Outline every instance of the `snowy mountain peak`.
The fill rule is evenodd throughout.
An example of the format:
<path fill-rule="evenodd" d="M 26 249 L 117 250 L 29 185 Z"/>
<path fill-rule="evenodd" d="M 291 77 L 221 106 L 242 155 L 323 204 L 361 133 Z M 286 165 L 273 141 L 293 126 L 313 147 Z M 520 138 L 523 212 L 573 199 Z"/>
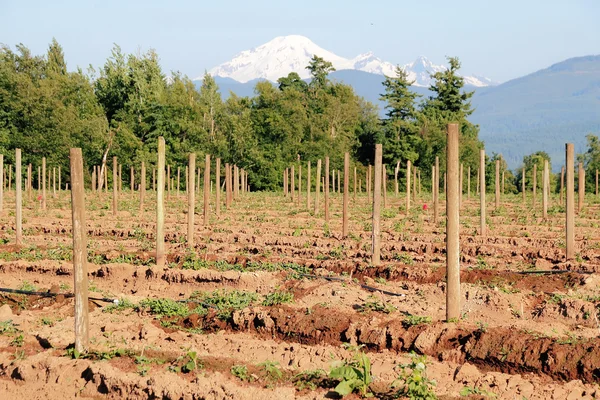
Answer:
<path fill-rule="evenodd" d="M 299 35 L 278 36 L 266 43 L 252 49 L 243 51 L 235 56 L 232 60 L 215 67 L 209 71 L 210 75 L 230 78 L 243 83 L 256 79 L 265 79 L 274 81 L 295 71 L 301 78 L 305 79 L 311 76 L 306 68 L 311 58 L 316 55 L 332 63 L 336 70 L 357 70 L 387 76 L 395 76 L 395 65 L 380 59 L 372 52 L 368 52 L 349 59 L 337 55 L 318 46 L 307 37 Z M 432 82 L 430 74 L 447 69 L 442 65 L 436 65 L 423 56 L 419 56 L 414 62 L 407 64 L 402 67 L 407 72 L 409 79 L 414 81 L 414 86 L 429 86 Z M 465 83 L 476 86 L 487 86 L 493 84 L 490 79 L 473 76 L 465 78 Z M 196 80 L 202 79 L 201 75 Z"/>

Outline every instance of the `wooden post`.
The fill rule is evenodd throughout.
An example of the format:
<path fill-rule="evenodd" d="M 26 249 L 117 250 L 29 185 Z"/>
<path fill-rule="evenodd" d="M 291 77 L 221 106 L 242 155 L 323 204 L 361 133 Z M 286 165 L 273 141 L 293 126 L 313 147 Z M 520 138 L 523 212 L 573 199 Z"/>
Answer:
<path fill-rule="evenodd" d="M 134 167 L 132 166 L 130 166 L 130 190 L 131 192 L 135 191 L 135 178 Z"/>
<path fill-rule="evenodd" d="M 239 169 L 237 165 L 233 165 L 234 170 L 234 174 L 233 193 L 233 199 L 236 200 L 239 198 Z"/>
<path fill-rule="evenodd" d="M 32 165 L 33 164 L 29 163 L 27 169 L 27 181 L 26 188 L 28 196 L 28 201 L 31 202 L 32 198 Z"/>
<path fill-rule="evenodd" d="M 467 177 L 467 200 L 470 200 L 470 196 L 471 180 L 471 167 L 469 164 L 468 168 Z"/>
<path fill-rule="evenodd" d="M 92 173 L 91 183 L 92 187 L 91 188 L 92 192 L 96 192 L 96 166 L 94 166 Z"/>
<path fill-rule="evenodd" d="M 46 210 L 46 205 L 47 207 L 46 200 L 46 159 L 44 156 L 42 159 L 42 210 Z"/>
<path fill-rule="evenodd" d="M 216 197 L 215 201 L 216 201 L 215 209 L 217 218 L 220 217 L 220 209 L 221 181 L 220 175 L 221 165 L 221 159 L 217 157 L 216 161 L 215 174 L 215 183 Z M 190 166 L 190 170 L 191 172 L 191 167 Z M 192 173 L 193 176 L 193 171 Z"/>
<path fill-rule="evenodd" d="M 197 169 L 197 184 L 196 182 L 197 188 L 197 194 L 200 194 L 201 187 L 203 191 L 203 185 L 201 185 L 201 181 L 203 178 L 202 179 L 201 169 L 199 166 Z"/>
<path fill-rule="evenodd" d="M 41 168 L 42 167 L 38 166 L 38 182 L 37 189 L 39 193 L 41 190 L 42 183 L 41 172 Z M 6 173 L 6 171 L 3 172 Z"/>
<path fill-rule="evenodd" d="M 564 189 L 565 168 L 563 165 L 561 168 L 561 172 L 560 191 L 560 201 L 561 205 L 563 205 Z"/>
<path fill-rule="evenodd" d="M 435 161 L 435 173 L 434 196 L 434 223 L 436 224 L 438 223 L 439 215 L 439 188 L 440 184 L 439 179 L 440 181 L 439 157 L 437 156 L 436 156 Z"/>
<path fill-rule="evenodd" d="M 177 168 L 177 190 L 176 194 L 178 198 L 180 194 L 180 174 L 181 168 L 179 165 Z"/>
<path fill-rule="evenodd" d="M 367 180 L 366 184 L 368 193 L 368 199 L 370 203 L 372 200 L 372 167 L 370 164 L 368 167 L 367 176 Z"/>
<path fill-rule="evenodd" d="M 335 170 L 332 170 L 332 191 L 335 195 L 336 191 L 336 185 L 335 174 Z"/>
<path fill-rule="evenodd" d="M 155 191 L 156 191 L 156 182 L 157 184 L 156 177 L 156 168 L 153 168 L 152 173 L 152 190 Z"/>
<path fill-rule="evenodd" d="M 447 285 L 446 292 L 447 296 L 446 313 L 446 321 L 455 320 L 460 319 L 460 269 L 459 260 L 460 256 L 459 243 L 459 209 L 458 205 L 459 191 L 459 137 L 458 124 L 448 124 L 447 129 L 447 188 L 446 207 L 447 211 L 446 238 L 447 252 L 446 250 L 447 266 Z"/>
<path fill-rule="evenodd" d="M 0 212 L 3 211 L 4 195 L 4 176 L 5 172 L 4 167 L 4 155 L 0 153 L 0 177 L 3 181 L 0 185 Z"/>
<path fill-rule="evenodd" d="M 104 175 L 104 185 L 105 193 L 108 193 L 108 166 L 105 166 L 104 169 L 105 170 Z"/>
<path fill-rule="evenodd" d="M 358 168 L 354 167 L 354 178 L 353 182 L 354 186 L 354 190 L 353 193 L 354 201 L 356 201 L 357 187 L 357 169 Z"/>
<path fill-rule="evenodd" d="M 413 164 L 412 168 L 413 172 L 412 181 L 413 188 L 412 186 L 412 197 L 413 203 L 416 203 L 417 185 L 416 173 L 417 169 Z"/>
<path fill-rule="evenodd" d="M 525 203 L 526 199 L 526 193 L 525 186 L 526 188 L 525 182 L 526 178 L 525 169 L 523 166 L 522 173 L 522 202 Z"/>
<path fill-rule="evenodd" d="M 406 213 L 408 214 L 410 209 L 411 201 L 411 161 L 409 160 L 407 161 L 406 174 Z"/>
<path fill-rule="evenodd" d="M 210 191 L 209 193 L 210 187 L 210 155 L 206 153 L 205 159 L 204 182 L 203 192 L 204 196 L 204 226 L 209 226 L 209 199 Z"/>
<path fill-rule="evenodd" d="M 21 153 L 21 149 L 16 148 L 15 153 L 15 177 L 16 199 L 16 243 L 19 247 L 22 243 L 22 188 Z"/>
<path fill-rule="evenodd" d="M 543 197 L 542 195 L 543 217 L 545 219 L 547 219 L 548 201 L 548 186 L 549 182 L 548 175 L 548 160 L 544 160 L 543 179 Z"/>
<path fill-rule="evenodd" d="M 479 170 L 483 172 L 479 174 L 480 200 L 480 235 L 485 238 L 486 234 L 486 189 L 485 173 L 482 171 L 485 171 L 485 150 L 481 148 L 480 153 L 480 163 Z"/>
<path fill-rule="evenodd" d="M 284 197 L 287 198 L 288 194 L 288 168 L 285 168 L 284 173 L 283 179 L 284 193 Z M 226 176 L 228 175 L 227 173 L 227 169 L 228 167 L 226 165 Z"/>
<path fill-rule="evenodd" d="M 141 163 L 140 186 L 139 184 L 140 200 L 140 212 L 141 216 L 143 216 L 144 206 L 145 197 L 146 185 L 146 172 L 145 163 L 143 160 Z"/>
<path fill-rule="evenodd" d="M 383 209 L 387 208 L 387 168 L 386 164 L 382 164 L 382 177 L 383 205 Z"/>
<path fill-rule="evenodd" d="M 52 183 L 53 189 L 53 197 L 55 200 L 57 196 L 56 189 L 56 167 L 53 167 L 53 179 Z"/>
<path fill-rule="evenodd" d="M 325 221 L 328 222 L 329 220 L 329 156 L 325 157 L 325 167 L 324 180 L 325 178 L 324 187 L 324 205 Z"/>
<path fill-rule="evenodd" d="M 75 308 L 74 312 L 75 326 L 75 350 L 81 354 L 87 351 L 89 343 L 88 295 L 87 247 L 85 212 L 85 196 L 82 152 L 80 148 L 71 148 L 70 153 L 71 189 L 72 211 L 73 260 L 74 278 L 74 297 Z"/>
<path fill-rule="evenodd" d="M 116 216 L 118 212 L 118 203 L 117 205 L 118 197 L 118 189 L 119 185 L 118 180 L 117 157 L 113 155 L 113 200 L 112 204 L 113 214 L 114 215 Z"/>
<path fill-rule="evenodd" d="M 496 158 L 495 167 L 495 208 L 498 209 L 500 205 L 500 160 Z"/>
<path fill-rule="evenodd" d="M 380 262 L 380 213 L 381 191 L 382 184 L 381 180 L 382 176 L 382 144 L 375 144 L 375 157 L 373 199 L 372 226 L 372 259 L 371 264 L 374 266 L 379 266 Z"/>
<path fill-rule="evenodd" d="M 320 158 L 317 162 L 317 169 L 315 181 L 316 186 L 315 189 L 315 196 L 314 213 L 315 217 L 319 212 L 319 197 L 320 193 L 321 173 L 322 162 Z"/>
<path fill-rule="evenodd" d="M 582 211 L 584 203 L 585 185 L 585 171 L 582 163 L 579 163 L 578 170 L 578 211 L 576 212 L 580 213 Z"/>
<path fill-rule="evenodd" d="M 533 207 L 534 209 L 536 205 L 536 201 L 537 183 L 537 164 L 534 164 L 533 167 L 533 190 Z"/>
<path fill-rule="evenodd" d="M 169 199 L 171 194 L 171 188 L 172 184 L 171 179 L 171 166 L 169 165 L 167 165 L 167 175 L 166 179 L 167 189 L 167 199 Z"/>
<path fill-rule="evenodd" d="M 574 258 L 575 255 L 574 250 L 574 145 L 571 143 L 567 143 L 566 146 L 566 260 L 570 260 Z"/>
<path fill-rule="evenodd" d="M 299 208 L 300 206 L 302 194 L 302 187 L 301 182 L 302 184 L 302 167 L 301 162 L 298 167 L 298 189 L 297 204 Z"/>
<path fill-rule="evenodd" d="M 60 195 L 61 187 L 61 167 L 59 164 L 58 169 L 58 192 Z M 29 168 L 31 171 L 31 164 L 29 164 Z M 31 181 L 30 179 L 30 183 L 31 185 Z"/>
<path fill-rule="evenodd" d="M 293 164 L 291 167 L 291 199 L 292 203 L 293 203 L 295 195 L 295 170 Z"/>
<path fill-rule="evenodd" d="M 399 190 L 398 177 L 400 166 L 400 162 L 398 161 L 394 170 L 394 181 L 395 197 L 397 198 L 399 194 Z M 433 174 L 432 177 L 433 179 Z"/>
<path fill-rule="evenodd" d="M 231 185 L 232 185 L 231 178 L 231 166 L 228 162 L 225 165 L 226 180 L 225 184 L 226 192 L 226 208 L 229 209 L 231 204 L 231 199 L 232 195 L 231 194 L 232 190 Z M 287 177 L 287 168 L 286 170 L 286 179 Z"/>
<path fill-rule="evenodd" d="M 165 174 L 165 141 L 162 136 L 158 138 L 158 154 L 157 177 L 157 220 L 156 225 L 157 233 L 156 237 L 157 241 L 157 246 L 156 263 L 158 268 L 164 268 L 166 261 L 164 235 L 164 210 Z"/>
<path fill-rule="evenodd" d="M 193 250 L 194 248 L 194 230 L 195 208 L 195 179 L 196 157 L 195 153 L 190 153 L 188 161 L 188 168 L 189 172 L 188 176 L 188 180 L 186 184 L 188 197 L 188 226 L 187 239 L 188 249 Z M 217 191 L 219 186 L 217 182 Z"/>
<path fill-rule="evenodd" d="M 309 160 L 307 163 L 307 210 L 309 210 L 310 212 L 311 206 L 311 163 Z"/>
<path fill-rule="evenodd" d="M 343 201 L 343 222 L 342 237 L 345 238 L 348 236 L 349 212 L 349 175 L 350 161 L 350 157 L 347 151 L 344 156 L 344 178 Z"/>

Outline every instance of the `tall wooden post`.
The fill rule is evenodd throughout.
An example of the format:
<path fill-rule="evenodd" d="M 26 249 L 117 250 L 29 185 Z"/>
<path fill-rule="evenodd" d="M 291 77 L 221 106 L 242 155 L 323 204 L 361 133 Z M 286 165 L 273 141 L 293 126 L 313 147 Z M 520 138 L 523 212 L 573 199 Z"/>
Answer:
<path fill-rule="evenodd" d="M 295 169 L 293 165 L 291 167 L 291 199 L 292 203 L 293 203 L 295 196 Z"/>
<path fill-rule="evenodd" d="M 158 268 L 164 268 L 166 261 L 164 235 L 164 214 L 165 170 L 165 141 L 162 136 L 158 138 L 158 154 L 157 177 L 157 218 L 156 222 L 157 236 L 156 234 L 157 246 L 156 263 Z"/>
<path fill-rule="evenodd" d="M 522 202 L 525 203 L 526 199 L 525 182 L 526 178 L 525 169 L 523 166 L 522 173 Z"/>
<path fill-rule="evenodd" d="M 563 201 L 564 193 L 564 184 L 565 172 L 565 168 L 563 165 L 561 168 L 560 194 L 560 201 L 561 205 L 564 205 Z"/>
<path fill-rule="evenodd" d="M 57 196 L 56 189 L 56 167 L 53 167 L 52 171 L 53 175 L 52 185 L 53 191 L 53 197 L 55 200 Z"/>
<path fill-rule="evenodd" d="M 209 206 L 210 184 L 210 155 L 206 153 L 205 159 L 204 182 L 203 190 L 204 200 L 204 226 L 209 226 Z"/>
<path fill-rule="evenodd" d="M 573 259 L 575 254 L 574 249 L 574 145 L 571 143 L 567 143 L 566 146 L 566 259 L 569 260 Z"/>
<path fill-rule="evenodd" d="M 87 351 L 89 344 L 88 292 L 87 249 L 85 212 L 85 195 L 82 152 L 80 148 L 71 148 L 70 153 L 71 187 L 72 217 L 73 255 L 74 283 L 74 296 L 75 308 L 74 312 L 75 326 L 75 350 L 82 354 Z"/>
<path fill-rule="evenodd" d="M 476 190 L 476 195 L 479 196 L 480 192 L 480 167 L 478 167 L 477 170 Z"/>
<path fill-rule="evenodd" d="M 229 210 L 231 203 L 232 192 L 231 171 L 231 166 L 228 162 L 225 165 L 225 171 L 226 175 L 225 179 L 226 197 L 226 208 Z M 287 184 L 287 168 L 286 170 L 286 186 Z"/>
<path fill-rule="evenodd" d="M 4 195 L 4 176 L 5 172 L 4 167 L 4 155 L 0 153 L 0 177 L 3 181 L 0 185 L 0 211 L 3 211 Z"/>
<path fill-rule="evenodd" d="M 486 187 L 485 174 L 483 171 L 485 171 L 485 150 L 481 148 L 480 153 L 480 162 L 479 171 L 483 172 L 479 174 L 480 200 L 480 235 L 485 238 L 486 234 Z"/>
<path fill-rule="evenodd" d="M 370 165 L 368 166 L 367 177 L 367 182 L 366 182 L 368 194 L 368 199 L 370 203 L 372 200 L 372 166 Z"/>
<path fill-rule="evenodd" d="M 342 235 L 345 239 L 348 235 L 349 215 L 349 177 L 350 161 L 350 157 L 347 151 L 344 156 L 344 178 L 343 201 L 343 224 Z"/>
<path fill-rule="evenodd" d="M 177 168 L 177 197 L 179 197 L 180 193 L 180 174 L 181 168 L 179 165 Z"/>
<path fill-rule="evenodd" d="M 446 207 L 447 211 L 446 240 L 447 249 L 446 253 L 447 261 L 447 287 L 446 292 L 447 296 L 446 315 L 446 320 L 455 320 L 460 318 L 460 270 L 459 259 L 460 255 L 459 244 L 459 209 L 458 205 L 459 195 L 459 137 L 458 124 L 448 124 L 447 131 L 447 188 Z"/>
<path fill-rule="evenodd" d="M 46 163 L 46 159 L 44 156 L 42 159 L 42 210 L 46 210 Z"/>
<path fill-rule="evenodd" d="M 582 211 L 584 203 L 585 185 L 585 171 L 582 163 L 579 163 L 578 170 L 578 208 L 577 212 L 579 213 Z"/>
<path fill-rule="evenodd" d="M 335 170 L 332 170 L 332 182 L 331 180 L 332 186 L 332 191 L 335 195 L 336 191 L 336 185 L 335 174 Z"/>
<path fill-rule="evenodd" d="M 216 162 L 215 176 L 216 204 L 215 209 L 217 218 L 220 217 L 220 208 L 221 202 L 220 198 L 221 192 L 221 180 L 220 176 L 221 164 L 221 159 L 217 157 Z"/>
<path fill-rule="evenodd" d="M 398 161 L 394 170 L 394 179 L 395 197 L 397 198 L 399 194 L 399 190 L 398 177 L 400 166 L 400 162 Z M 433 179 L 433 174 L 432 177 Z"/>
<path fill-rule="evenodd" d="M 58 169 L 58 192 L 60 195 L 61 187 L 61 167 L 59 164 Z M 31 164 L 29 164 L 29 168 L 31 171 Z M 30 179 L 30 183 L 31 185 L 31 181 Z"/>
<path fill-rule="evenodd" d="M 471 167 L 469 164 L 468 168 L 467 177 L 467 200 L 470 200 L 470 196 L 471 180 Z"/>
<path fill-rule="evenodd" d="M 28 198 L 28 202 L 31 202 L 32 198 L 32 165 L 30 162 L 27 167 L 27 172 L 26 189 Z"/>
<path fill-rule="evenodd" d="M 186 184 L 187 191 L 188 197 L 188 224 L 187 239 L 188 249 L 193 250 L 194 248 L 194 230 L 195 208 L 195 179 L 196 157 L 195 153 L 190 153 L 188 161 L 188 180 Z M 219 186 L 217 182 L 217 191 Z"/>
<path fill-rule="evenodd" d="M 21 154 L 21 149 L 16 148 L 15 153 L 15 177 L 16 199 L 16 243 L 19 247 L 22 243 L 22 173 L 21 169 L 22 165 Z"/>
<path fill-rule="evenodd" d="M 112 205 L 113 215 L 117 215 L 118 211 L 118 207 L 117 203 L 118 199 L 118 185 L 119 187 L 118 178 L 118 174 L 117 157 L 113 155 L 113 198 Z"/>
<path fill-rule="evenodd" d="M 157 182 L 156 177 L 156 168 L 153 168 L 152 173 L 152 190 L 155 191 L 156 191 Z"/>
<path fill-rule="evenodd" d="M 534 164 L 533 167 L 533 191 L 533 206 L 535 209 L 536 205 L 536 201 L 537 185 L 537 164 Z"/>
<path fill-rule="evenodd" d="M 413 164 L 412 168 L 413 172 L 412 183 L 413 187 L 412 188 L 412 195 L 413 203 L 416 203 L 417 185 L 417 176 L 416 171 L 417 173 L 417 169 Z"/>
<path fill-rule="evenodd" d="M 299 164 L 298 169 L 298 189 L 297 204 L 299 208 L 300 206 L 302 194 L 302 184 L 301 186 L 302 180 L 302 166 L 303 165 Z"/>
<path fill-rule="evenodd" d="M 171 175 L 171 166 L 169 165 L 167 165 L 167 174 L 166 178 L 167 190 L 167 197 L 169 200 L 171 193 L 172 186 Z"/>
<path fill-rule="evenodd" d="M 307 210 L 309 210 L 310 212 L 311 206 L 311 163 L 309 160 L 307 163 Z"/>
<path fill-rule="evenodd" d="M 319 197 L 320 193 L 321 173 L 322 162 L 320 158 L 317 162 L 317 169 L 315 181 L 315 194 L 314 215 L 318 215 L 319 211 Z"/>
<path fill-rule="evenodd" d="M 374 186 L 373 195 L 372 231 L 372 259 L 371 264 L 374 266 L 379 266 L 380 262 L 380 213 L 381 191 L 382 184 L 381 180 L 382 176 L 382 144 L 376 144 L 375 147 Z"/>
<path fill-rule="evenodd" d="M 495 167 L 495 209 L 499 208 L 500 204 L 500 160 L 496 158 Z"/>
<path fill-rule="evenodd" d="M 543 216 L 544 219 L 547 219 L 548 201 L 548 167 L 548 160 L 544 160 L 543 179 L 543 194 L 542 198 Z"/>
<path fill-rule="evenodd" d="M 328 222 L 329 220 L 329 158 L 327 155 L 325 158 L 325 170 L 324 177 L 325 181 L 324 186 L 324 207 L 325 221 Z"/>
<path fill-rule="evenodd" d="M 434 223 L 436 224 L 438 223 L 439 215 L 439 188 L 440 184 L 439 179 L 440 181 L 439 157 L 437 156 L 436 156 L 435 161 L 435 176 L 434 189 L 433 187 L 434 193 Z"/>
<path fill-rule="evenodd" d="M 130 166 L 130 190 L 131 192 L 135 191 L 135 176 L 134 167 L 132 166 Z"/>
<path fill-rule="evenodd" d="M 146 172 L 145 163 L 143 160 L 141 163 L 140 186 L 139 184 L 140 200 L 140 212 L 141 216 L 143 216 L 144 206 L 145 197 L 146 185 Z"/>
<path fill-rule="evenodd" d="M 382 177 L 383 205 L 383 209 L 387 208 L 387 168 L 386 164 L 382 164 Z"/>
<path fill-rule="evenodd" d="M 407 214 L 409 213 L 411 202 L 411 161 L 409 160 L 407 161 L 406 174 L 406 210 Z"/>
<path fill-rule="evenodd" d="M 283 190 L 284 198 L 287 197 L 288 193 L 287 194 L 288 189 L 287 178 L 288 172 L 287 168 L 285 168 L 283 174 Z M 226 176 L 228 175 L 226 170 Z M 226 167 L 227 169 L 227 166 Z"/>
<path fill-rule="evenodd" d="M 354 178 L 353 182 L 354 186 L 353 197 L 354 195 L 354 201 L 356 201 L 357 187 L 357 169 L 358 168 L 354 167 Z"/>

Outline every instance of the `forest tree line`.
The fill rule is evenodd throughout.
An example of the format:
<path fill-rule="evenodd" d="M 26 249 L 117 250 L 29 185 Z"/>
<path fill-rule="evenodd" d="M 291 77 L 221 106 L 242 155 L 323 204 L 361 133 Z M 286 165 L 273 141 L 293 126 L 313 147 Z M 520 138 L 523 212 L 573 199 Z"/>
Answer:
<path fill-rule="evenodd" d="M 181 73 L 164 74 L 154 50 L 139 54 L 125 54 L 115 44 L 111 55 L 100 69 L 68 71 L 62 47 L 53 39 L 45 55 L 33 55 L 22 43 L 13 49 L 5 45 L 0 48 L 0 152 L 5 155 L 5 163 L 14 165 L 14 148 L 22 148 L 24 164 L 41 165 L 41 157 L 46 157 L 49 168 L 60 166 L 68 174 L 68 154 L 71 147 L 82 147 L 88 181 L 94 166 L 116 155 L 127 171 L 131 165 L 138 171 L 143 160 L 150 169 L 156 164 L 157 137 L 164 136 L 167 148 L 167 163 L 177 167 L 185 165 L 189 153 L 194 152 L 201 160 L 207 153 L 248 171 L 248 182 L 253 190 L 272 190 L 282 187 L 282 170 L 291 165 L 330 157 L 332 169 L 342 170 L 344 152 L 350 152 L 353 164 L 362 172 L 373 159 L 375 143 L 383 143 L 383 160 L 392 179 L 395 167 L 400 166 L 399 178 L 402 183 L 407 160 L 420 169 L 424 187 L 430 186 L 431 166 L 439 156 L 441 172 L 445 171 L 446 123 L 460 123 L 460 161 L 475 174 L 479 163 L 479 150 L 484 147 L 478 136 L 479 128 L 467 120 L 473 111 L 470 100 L 474 92 L 465 91 L 458 58 L 448 57 L 449 69 L 432 75 L 431 96 L 422 99 L 409 89 L 412 83 L 399 66 L 394 77 L 384 77 L 381 99 L 385 102 L 385 117 L 381 118 L 377 107 L 356 95 L 351 86 L 329 79 L 329 73 L 334 71 L 331 62 L 314 56 L 307 67 L 312 77 L 307 83 L 294 72 L 276 82 L 261 81 L 256 84 L 254 97 L 238 97 L 233 93 L 224 101 L 212 76 L 205 74 L 200 87 Z M 589 172 L 600 166 L 600 144 L 596 136 L 588 136 L 588 151 L 579 157 Z M 511 173 L 503 160 L 500 165 L 505 172 L 507 192 L 520 191 L 520 170 Z M 528 172 L 536 162 L 540 178 L 546 153 L 538 152 L 523 158 Z M 493 188 L 495 161 L 501 155 L 487 155 L 486 175 L 489 189 Z M 593 184 L 593 173 L 588 173 L 588 186 Z"/>

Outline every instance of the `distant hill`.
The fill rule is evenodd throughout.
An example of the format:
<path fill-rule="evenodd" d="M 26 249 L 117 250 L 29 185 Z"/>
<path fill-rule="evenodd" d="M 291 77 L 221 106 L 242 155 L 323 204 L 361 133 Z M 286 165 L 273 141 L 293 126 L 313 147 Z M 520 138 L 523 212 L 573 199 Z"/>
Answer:
<path fill-rule="evenodd" d="M 518 168 L 524 156 L 539 150 L 548 152 L 552 160 L 553 171 L 557 171 L 564 162 L 564 145 L 568 142 L 573 142 L 577 153 L 584 152 L 586 143 L 585 136 L 590 133 L 600 134 L 600 55 L 569 59 L 523 77 L 495 86 L 480 88 L 466 86 L 467 90 L 476 90 L 471 103 L 476 110 L 471 117 L 471 121 L 480 125 L 480 137 L 485 143 L 487 153 L 502 153 L 511 169 Z M 333 72 L 330 77 L 353 86 L 357 94 L 378 105 L 382 111 L 384 104 L 379 101 L 379 97 L 383 90 L 381 75 L 355 70 L 343 70 Z M 240 96 L 252 96 L 256 80 L 242 84 L 232 79 L 215 77 L 225 98 L 230 90 Z M 413 87 L 414 91 L 426 97 L 430 94 L 426 87 Z"/>

